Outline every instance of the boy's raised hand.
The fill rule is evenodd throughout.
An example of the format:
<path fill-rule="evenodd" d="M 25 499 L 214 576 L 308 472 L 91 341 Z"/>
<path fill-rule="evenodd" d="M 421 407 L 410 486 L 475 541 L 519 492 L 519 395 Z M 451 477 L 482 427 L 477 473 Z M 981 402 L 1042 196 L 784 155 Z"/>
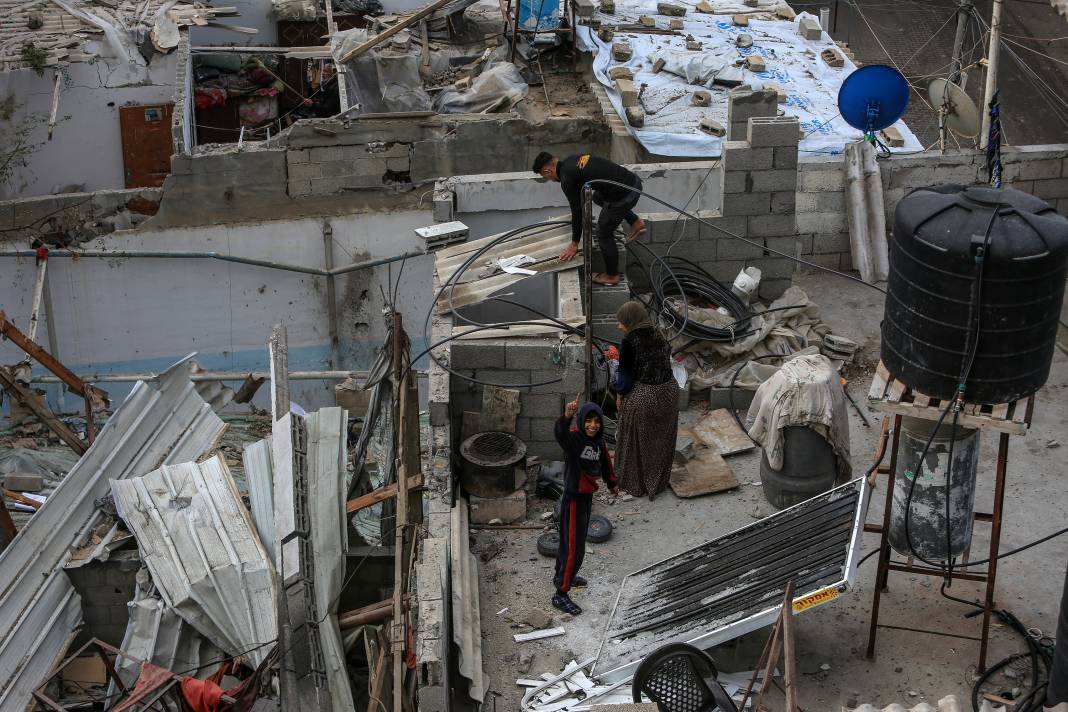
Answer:
<path fill-rule="evenodd" d="M 566 404 L 564 414 L 567 417 L 573 417 L 578 410 L 579 406 L 579 399 L 582 394 L 577 394 L 574 400 Z"/>

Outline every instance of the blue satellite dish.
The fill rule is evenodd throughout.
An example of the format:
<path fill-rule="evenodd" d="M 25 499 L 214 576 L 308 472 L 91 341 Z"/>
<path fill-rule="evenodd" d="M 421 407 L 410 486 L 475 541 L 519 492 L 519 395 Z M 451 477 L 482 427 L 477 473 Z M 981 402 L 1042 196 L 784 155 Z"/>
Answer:
<path fill-rule="evenodd" d="M 894 68 L 884 65 L 868 65 L 858 69 L 848 76 L 839 90 L 838 107 L 842 118 L 851 126 L 869 134 L 887 127 L 899 120 L 908 106 L 910 91 L 908 83 L 902 74 Z"/>

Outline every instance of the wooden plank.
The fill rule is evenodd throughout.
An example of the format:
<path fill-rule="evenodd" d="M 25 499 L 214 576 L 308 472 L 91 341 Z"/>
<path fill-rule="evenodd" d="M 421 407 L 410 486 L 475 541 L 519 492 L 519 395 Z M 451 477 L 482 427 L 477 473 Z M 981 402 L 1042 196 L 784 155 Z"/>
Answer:
<path fill-rule="evenodd" d="M 513 634 L 513 638 L 515 642 L 524 642 L 537 640 L 565 635 L 566 631 L 561 627 L 539 630 L 528 633 Z"/>
<path fill-rule="evenodd" d="M 900 402 L 906 388 L 905 384 L 895 379 L 888 384 L 887 394 L 885 395 L 886 400 L 892 403 L 896 403 Z"/>
<path fill-rule="evenodd" d="M 876 400 L 881 400 L 885 395 L 887 384 L 892 379 L 884 364 L 880 361 L 873 376 L 872 386 L 869 390 L 869 399 Z"/>
<path fill-rule="evenodd" d="M 756 445 L 739 425 L 728 409 L 716 409 L 689 427 L 696 440 L 704 445 L 717 451 L 721 456 L 725 456 L 754 449 Z"/>
<path fill-rule="evenodd" d="M 1009 406 L 1009 403 L 994 405 L 990 416 L 994 419 L 1001 420 L 1007 418 Z"/>
<path fill-rule="evenodd" d="M 1024 435 L 1027 431 L 1027 422 L 1016 422 L 1012 420 L 998 420 L 987 415 L 975 416 L 962 412 L 957 423 L 963 427 L 998 432 L 1002 432 L 1013 435 Z M 869 405 L 875 410 L 880 412 L 924 418 L 930 420 L 937 420 L 941 413 L 935 409 L 930 409 L 923 411 L 907 403 L 896 403 L 885 400 L 872 400 Z"/>
<path fill-rule="evenodd" d="M 436 0 L 388 29 L 363 43 L 350 51 L 341 58 L 341 62 L 345 63 L 362 54 L 410 26 L 449 4 L 453 0 Z"/>
<path fill-rule="evenodd" d="M 355 498 L 346 502 L 346 511 L 348 515 L 372 505 L 390 498 L 396 496 L 398 489 L 397 483 L 391 484 Z M 421 488 L 424 484 L 423 475 L 420 473 L 409 480 L 408 485 L 409 491 Z"/>
<path fill-rule="evenodd" d="M 56 417 L 47 406 L 42 404 L 30 390 L 18 383 L 11 371 L 6 368 L 0 368 L 0 383 L 13 399 L 19 402 L 32 412 L 54 433 L 79 455 L 85 454 L 88 447 L 67 425 Z"/>
<path fill-rule="evenodd" d="M 927 408 L 930 404 L 930 400 L 928 396 L 918 393 L 913 393 L 913 402 L 915 406 L 922 408 Z"/>
<path fill-rule="evenodd" d="M 1016 401 L 1012 418 L 1012 422 L 1022 425 L 1026 423 L 1028 410 L 1029 410 L 1028 399 L 1021 399 Z"/>
<path fill-rule="evenodd" d="M 669 483 L 675 495 L 681 498 L 689 498 L 724 491 L 740 486 L 729 466 L 720 454 L 712 449 L 703 449 L 698 451 L 695 457 L 683 466 L 673 467 Z"/>
<path fill-rule="evenodd" d="M 489 431 L 497 431 L 515 434 L 516 423 L 520 408 L 519 399 L 521 393 L 517 390 L 484 385 L 480 421 L 480 430 L 484 432 Z"/>

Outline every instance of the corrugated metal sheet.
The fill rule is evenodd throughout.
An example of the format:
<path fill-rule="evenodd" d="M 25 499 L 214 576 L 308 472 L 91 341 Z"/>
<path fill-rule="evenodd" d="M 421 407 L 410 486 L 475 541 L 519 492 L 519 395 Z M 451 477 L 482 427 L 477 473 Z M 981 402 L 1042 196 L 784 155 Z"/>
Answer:
<path fill-rule="evenodd" d="M 470 549 L 469 536 L 469 510 L 467 501 L 461 497 L 452 509 L 452 521 L 450 546 L 451 574 L 452 633 L 459 652 L 458 668 L 461 675 L 469 681 L 469 697 L 480 704 L 485 696 L 485 678 L 483 668 L 478 583 L 478 563 Z"/>
<path fill-rule="evenodd" d="M 243 449 L 242 458 L 248 490 L 253 521 L 262 543 L 273 563 L 275 559 L 275 541 L 273 487 L 273 468 L 271 454 L 271 439 L 269 437 L 248 445 Z"/>
<path fill-rule="evenodd" d="M 100 520 L 93 500 L 109 493 L 109 480 L 140 475 L 167 463 L 196 459 L 214 446 L 226 427 L 195 389 L 188 376 L 192 362 L 190 356 L 161 375 L 156 388 L 139 381 L 99 434 L 98 438 L 0 557 L 0 648 L 0 710 L 19 709 L 29 704 L 31 693 L 63 653 L 81 619 L 80 600 L 62 569 L 72 547 L 86 540 L 87 534 Z"/>
<path fill-rule="evenodd" d="M 337 608 L 344 581 L 348 547 L 346 511 L 346 446 L 347 414 L 344 409 L 333 407 L 323 409 L 308 416 L 306 420 L 308 432 L 308 503 L 311 531 L 316 607 L 324 621 L 320 628 L 320 635 L 333 709 L 340 712 L 354 709 L 345 656 L 345 651 L 337 621 Z"/>
<path fill-rule="evenodd" d="M 773 623 L 779 613 L 788 581 L 795 581 L 795 602 L 813 597 L 813 605 L 834 599 L 852 585 L 855 575 L 857 545 L 862 529 L 869 491 L 865 480 L 861 478 L 625 577 L 599 651 L 595 670 L 602 679 L 613 681 L 629 673 L 651 651 L 670 642 L 686 641 L 703 648 L 718 644 Z"/>
<path fill-rule="evenodd" d="M 863 704 L 855 708 L 852 712 L 961 712 L 961 706 L 959 701 L 955 695 L 948 695 L 938 700 L 937 708 L 926 702 L 922 702 L 908 709 L 899 704 L 892 704 L 880 709 L 870 704 Z"/>
<path fill-rule="evenodd" d="M 145 475 L 111 483 L 117 511 L 136 537 L 143 559 L 164 602 L 196 630 L 230 655 L 246 655 L 255 668 L 269 653 L 277 634 L 276 611 L 276 586 L 274 572 L 221 454 L 201 464 L 190 462 L 162 467 Z"/>

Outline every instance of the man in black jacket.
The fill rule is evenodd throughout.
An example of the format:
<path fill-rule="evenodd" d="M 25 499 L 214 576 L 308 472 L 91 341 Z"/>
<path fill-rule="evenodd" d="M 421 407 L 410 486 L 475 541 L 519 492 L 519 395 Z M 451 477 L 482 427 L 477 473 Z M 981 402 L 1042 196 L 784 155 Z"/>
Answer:
<path fill-rule="evenodd" d="M 582 229 L 582 193 L 585 183 L 604 180 L 614 183 L 593 183 L 593 201 L 602 208 L 597 221 L 596 234 L 605 262 L 606 273 L 594 273 L 593 279 L 596 283 L 611 286 L 619 284 L 618 249 L 614 240 L 615 230 L 624 219 L 631 226 L 626 241 L 635 240 L 645 228 L 645 222 L 632 211 L 641 196 L 642 183 L 636 174 L 612 161 L 587 154 L 571 156 L 561 159 L 543 151 L 535 158 L 533 171 L 548 180 L 559 182 L 570 206 L 572 227 L 572 242 L 560 255 L 561 261 L 569 261 L 576 255 Z"/>

